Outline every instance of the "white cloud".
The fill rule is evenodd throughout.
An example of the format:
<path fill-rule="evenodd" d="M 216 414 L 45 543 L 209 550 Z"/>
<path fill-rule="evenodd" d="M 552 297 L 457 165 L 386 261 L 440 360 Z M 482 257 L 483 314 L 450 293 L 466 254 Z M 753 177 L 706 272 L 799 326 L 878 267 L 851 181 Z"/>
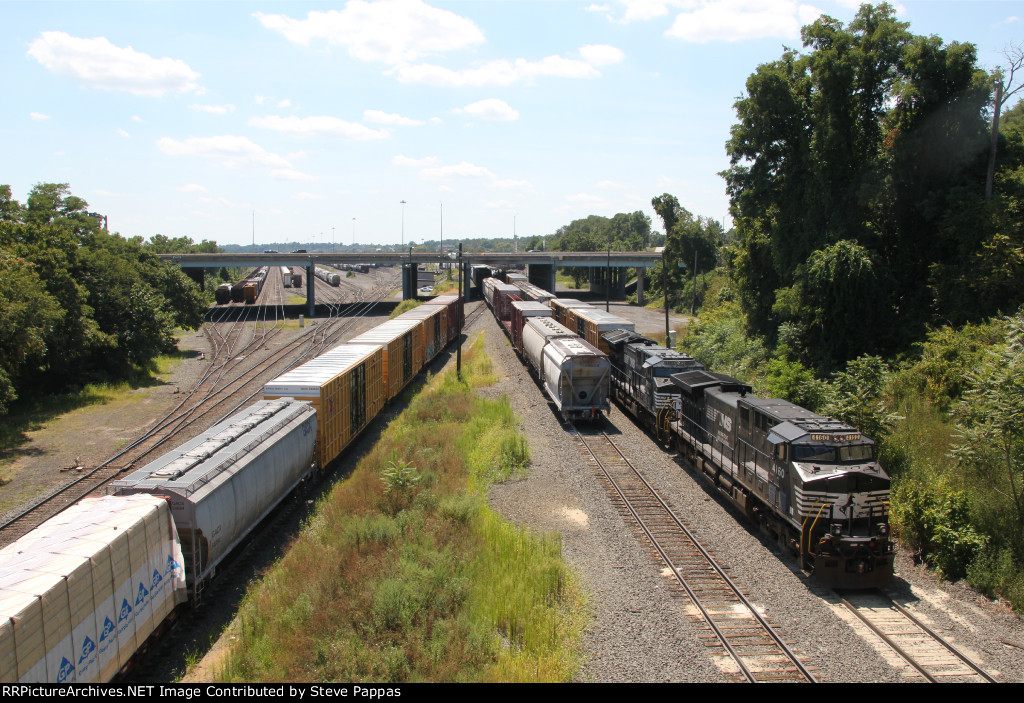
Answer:
<path fill-rule="evenodd" d="M 392 113 L 388 113 L 378 110 L 364 109 L 364 118 L 366 121 L 378 124 L 384 124 L 402 126 L 415 126 L 424 124 L 424 122 Z"/>
<path fill-rule="evenodd" d="M 609 180 L 605 180 L 597 183 L 596 187 L 603 189 L 624 189 L 626 186 L 617 183 Z"/>
<path fill-rule="evenodd" d="M 505 86 L 520 82 L 530 83 L 539 77 L 584 78 L 597 78 L 602 74 L 594 64 L 587 60 L 573 59 L 552 55 L 535 62 L 520 58 L 510 61 L 504 59 L 492 61 L 475 68 L 455 70 L 431 64 L 402 64 L 389 71 L 401 82 L 451 87 L 496 85 Z M 602 51 L 591 51 L 592 54 L 603 60 L 610 58 L 613 47 L 602 47 Z"/>
<path fill-rule="evenodd" d="M 312 182 L 318 180 L 312 175 L 292 169 L 278 169 L 276 170 L 272 170 L 269 175 L 274 178 L 285 180 L 308 182 Z"/>
<path fill-rule="evenodd" d="M 131 115 L 131 120 L 138 123 L 143 123 L 145 122 L 141 117 L 137 115 L 133 115 L 132 117 Z"/>
<path fill-rule="evenodd" d="M 29 112 L 30 116 L 32 120 L 37 121 L 42 121 L 46 120 L 51 119 L 51 116 L 42 113 L 34 112 Z"/>
<path fill-rule="evenodd" d="M 264 104 L 267 99 L 267 97 L 266 96 L 256 95 L 255 97 L 254 95 L 254 100 L 257 104 L 262 105 Z"/>
<path fill-rule="evenodd" d="M 495 121 L 513 121 L 518 119 L 520 114 L 504 101 L 496 98 L 491 98 L 476 102 L 466 106 L 457 112 L 463 112 L 481 119 Z"/>
<path fill-rule="evenodd" d="M 435 164 L 439 161 L 437 157 L 424 157 L 419 159 L 415 159 L 401 155 L 398 155 L 392 158 L 392 164 L 404 167 L 421 168 Z"/>
<path fill-rule="evenodd" d="M 699 0 L 691 7 L 678 14 L 672 26 L 665 34 L 686 41 L 701 43 L 712 41 L 739 41 L 747 39 L 773 37 L 785 39 L 799 39 L 801 26 L 817 18 L 822 12 L 812 5 L 799 3 L 794 0 Z"/>
<path fill-rule="evenodd" d="M 209 191 L 206 188 L 198 184 L 190 183 L 185 185 L 178 188 L 179 191 L 186 192 L 200 192 L 204 193 Z"/>
<path fill-rule="evenodd" d="M 480 178 L 495 179 L 494 174 L 486 168 L 463 161 L 458 164 L 425 168 L 420 170 L 420 176 L 430 180 L 441 180 L 458 177 L 463 178 Z"/>
<path fill-rule="evenodd" d="M 603 12 L 605 13 L 610 12 L 611 8 L 609 5 L 592 4 L 583 9 L 589 12 Z"/>
<path fill-rule="evenodd" d="M 117 132 L 118 130 L 119 135 L 125 138 L 131 138 L 131 134 L 122 128 L 118 128 Z"/>
<path fill-rule="evenodd" d="M 190 137 L 181 142 L 168 137 L 163 137 L 157 141 L 157 147 L 166 154 L 174 156 L 197 156 L 213 159 L 225 167 L 237 169 L 258 166 L 265 166 L 279 168 L 290 168 L 291 164 L 281 156 L 268 152 L 262 147 L 245 137 L 230 135 L 222 135 L 211 137 Z"/>
<path fill-rule="evenodd" d="M 457 193 L 456 189 L 450 186 L 446 185 L 441 185 L 437 188 L 438 192 L 451 193 Z"/>
<path fill-rule="evenodd" d="M 1020 18 L 1016 16 L 1009 16 L 994 25 L 997 27 L 1002 26 L 1014 23 L 1020 21 Z"/>
<path fill-rule="evenodd" d="M 350 0 L 343 10 L 310 11 L 304 20 L 281 15 L 253 14 L 265 27 L 280 32 L 290 41 L 304 45 L 321 39 L 333 45 L 345 46 L 353 57 L 365 61 L 376 61 L 393 64 L 417 60 L 425 56 L 470 47 L 485 42 L 483 33 L 472 20 L 431 6 L 419 0 L 383 0 L 371 3 L 360 0 Z"/>
<path fill-rule="evenodd" d="M 122 90 L 138 95 L 159 97 L 169 92 L 180 93 L 200 90 L 195 81 L 200 75 L 181 60 L 168 58 L 155 58 L 128 47 L 117 47 L 104 37 L 88 38 L 73 37 L 61 31 L 45 31 L 31 44 L 27 53 L 48 69 L 59 75 L 74 79 L 92 87 L 108 90 Z"/>
<path fill-rule="evenodd" d="M 99 189 L 95 189 L 91 192 L 97 195 L 109 197 L 121 197 L 125 194 Z"/>
<path fill-rule="evenodd" d="M 587 45 L 580 48 L 579 51 L 584 60 L 594 66 L 602 66 L 611 65 L 622 61 L 625 57 L 624 52 L 616 47 L 608 45 Z"/>
<path fill-rule="evenodd" d="M 193 104 L 188 106 L 189 109 L 196 111 L 222 115 L 226 114 L 235 110 L 235 106 L 231 104 L 219 105 L 211 105 Z"/>
<path fill-rule="evenodd" d="M 291 107 L 291 102 L 288 98 L 280 100 L 277 104 L 277 108 L 286 108 Z"/>
<path fill-rule="evenodd" d="M 435 116 L 429 119 L 430 124 L 438 125 L 443 123 L 444 122 L 442 118 Z"/>
<path fill-rule="evenodd" d="M 374 130 L 361 124 L 349 122 L 330 116 L 314 116 L 303 118 L 295 116 L 266 116 L 249 119 L 249 125 L 303 137 L 326 136 L 337 136 L 360 141 L 386 138 L 391 135 L 385 130 Z"/>
<path fill-rule="evenodd" d="M 325 195 L 306 192 L 301 192 L 293 195 L 291 199 L 304 200 L 319 200 L 327 198 Z"/>
<path fill-rule="evenodd" d="M 670 5 L 679 5 L 684 3 L 667 0 L 620 0 L 621 4 L 625 6 L 624 14 L 620 21 L 623 23 L 648 20 L 668 14 Z"/>

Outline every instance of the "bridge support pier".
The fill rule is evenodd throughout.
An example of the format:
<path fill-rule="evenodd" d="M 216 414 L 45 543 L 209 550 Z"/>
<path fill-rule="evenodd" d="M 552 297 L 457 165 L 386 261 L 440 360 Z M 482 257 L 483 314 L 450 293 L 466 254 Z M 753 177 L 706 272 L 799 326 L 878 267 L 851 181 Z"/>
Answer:
<path fill-rule="evenodd" d="M 625 277 L 627 272 L 627 268 L 617 267 L 613 267 L 609 269 L 605 267 L 596 267 L 590 269 L 590 292 L 597 294 L 605 294 L 610 286 L 610 297 L 614 299 L 620 300 L 625 298 Z M 608 279 L 610 272 L 610 282 Z"/>
<path fill-rule="evenodd" d="M 553 294 L 555 293 L 555 266 L 551 264 L 541 264 L 529 263 L 527 273 L 529 282 Z"/>
<path fill-rule="evenodd" d="M 416 264 L 402 264 L 402 299 L 405 300 L 416 297 L 418 284 L 418 272 Z"/>
<path fill-rule="evenodd" d="M 307 314 L 309 318 L 313 318 L 315 315 L 315 266 L 311 263 L 306 269 L 306 281 L 307 303 Z"/>

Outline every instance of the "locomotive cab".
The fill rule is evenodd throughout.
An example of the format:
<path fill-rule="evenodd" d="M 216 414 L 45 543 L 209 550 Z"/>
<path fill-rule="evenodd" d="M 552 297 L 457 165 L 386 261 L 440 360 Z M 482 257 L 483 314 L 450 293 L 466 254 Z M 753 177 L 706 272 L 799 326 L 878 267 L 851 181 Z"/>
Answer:
<path fill-rule="evenodd" d="M 772 447 L 772 474 L 789 479 L 781 482 L 791 490 L 791 504 L 778 506 L 791 518 L 799 521 L 800 533 L 799 551 L 802 565 L 815 573 L 817 579 L 827 585 L 839 587 L 871 587 L 884 584 L 892 575 L 892 544 L 889 538 L 888 515 L 890 479 L 874 458 L 874 442 L 854 429 L 832 420 L 826 420 L 813 429 L 786 422 L 771 428 L 766 439 Z"/>

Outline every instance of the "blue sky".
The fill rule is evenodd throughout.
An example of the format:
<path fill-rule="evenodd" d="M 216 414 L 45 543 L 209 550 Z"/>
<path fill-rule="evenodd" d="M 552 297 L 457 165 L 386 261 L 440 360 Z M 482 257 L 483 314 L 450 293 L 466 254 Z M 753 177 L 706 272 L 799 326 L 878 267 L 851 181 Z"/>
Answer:
<path fill-rule="evenodd" d="M 799 27 L 824 13 L 849 22 L 857 5 L 846 1 L 724 0 L 484 1 L 354 0 L 347 2 L 0 2 L 0 183 L 10 184 L 19 201 L 39 182 L 66 182 L 124 236 L 163 234 L 238 243 L 288 241 L 394 244 L 404 240 L 436 239 L 443 224 L 445 238 L 547 234 L 576 218 L 644 210 L 660 229 L 649 200 L 668 191 L 693 213 L 726 219 L 728 201 L 719 172 L 728 167 L 724 146 L 735 118 L 733 104 L 756 65 L 777 59 L 785 46 L 799 47 Z M 904 1 L 895 6 L 914 33 L 976 44 L 981 65 L 994 69 L 1009 43 L 1024 41 L 1024 6 L 1014 2 Z"/>

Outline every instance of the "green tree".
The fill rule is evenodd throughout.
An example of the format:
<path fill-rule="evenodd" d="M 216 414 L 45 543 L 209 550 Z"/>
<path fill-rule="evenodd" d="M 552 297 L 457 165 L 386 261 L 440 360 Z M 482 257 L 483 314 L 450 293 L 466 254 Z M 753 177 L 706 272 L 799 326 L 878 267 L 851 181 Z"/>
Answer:
<path fill-rule="evenodd" d="M 849 26 L 825 15 L 801 31 L 806 54 L 788 48 L 779 60 L 760 66 L 746 82 L 746 95 L 735 104 L 739 119 L 726 146 L 733 166 L 724 173 L 740 243 L 733 267 L 753 329 L 773 339 L 779 324 L 820 309 L 815 272 L 853 256 L 858 280 L 847 277 L 840 287 L 852 298 L 874 279 L 879 286 L 872 295 L 890 321 L 885 325 L 862 325 L 851 345 L 820 354 L 820 363 L 833 367 L 866 351 L 896 348 L 923 335 L 926 323 L 948 315 L 950 300 L 939 293 L 948 281 L 956 278 L 992 230 L 983 199 L 986 147 L 984 114 L 989 91 L 985 73 L 977 68 L 974 46 L 912 35 L 888 5 L 863 5 Z M 824 324 L 835 325 L 864 304 L 835 292 L 825 295 L 844 312 Z M 812 345 L 821 334 L 801 341 Z"/>
<path fill-rule="evenodd" d="M 1007 339 L 1005 344 L 990 350 L 983 362 L 968 375 L 969 387 L 955 409 L 960 441 L 952 453 L 962 464 L 974 470 L 1008 501 L 1012 508 L 1018 543 L 1024 532 L 1024 310 L 1006 319 Z"/>
<path fill-rule="evenodd" d="M 24 377 L 32 372 L 38 372 L 46 357 L 48 340 L 52 329 L 58 325 L 63 317 L 63 312 L 54 298 L 49 295 L 30 262 L 0 250 L 0 414 L 6 413 L 9 404 L 18 397 L 17 388 Z"/>

